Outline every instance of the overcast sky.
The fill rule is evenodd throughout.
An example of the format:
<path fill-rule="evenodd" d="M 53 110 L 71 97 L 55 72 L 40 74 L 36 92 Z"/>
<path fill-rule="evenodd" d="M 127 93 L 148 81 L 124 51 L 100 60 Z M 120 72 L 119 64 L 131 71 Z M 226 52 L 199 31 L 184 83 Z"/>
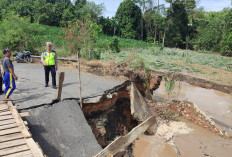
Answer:
<path fill-rule="evenodd" d="M 200 0 L 200 4 L 199 2 L 198 7 L 205 7 L 203 8 L 207 11 L 221 11 L 223 8 L 227 7 L 231 7 L 231 0 Z M 114 16 L 116 12 L 119 5 L 123 0 L 90 0 L 88 1 L 93 1 L 97 4 L 104 3 L 106 10 L 104 11 L 104 15 L 105 17 L 109 16 L 110 17 Z M 168 6 L 167 2 L 166 4 L 165 3 L 165 0 L 160 0 L 161 5 L 162 4 L 164 4 L 167 6 Z"/>

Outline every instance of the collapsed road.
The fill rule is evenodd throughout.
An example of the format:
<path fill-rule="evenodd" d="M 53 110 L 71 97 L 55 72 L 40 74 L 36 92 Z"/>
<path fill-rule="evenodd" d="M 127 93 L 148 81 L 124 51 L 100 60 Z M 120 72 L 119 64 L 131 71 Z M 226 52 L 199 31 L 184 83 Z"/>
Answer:
<path fill-rule="evenodd" d="M 41 66 L 33 64 L 15 64 L 15 69 L 17 76 L 18 74 L 19 79 L 16 83 L 17 88 L 11 98 L 14 99 L 14 103 L 17 105 L 17 109 L 22 109 L 35 107 L 39 105 L 48 104 L 52 102 L 57 96 L 57 90 L 51 89 L 51 79 L 50 82 L 50 87 L 46 88 L 43 86 L 45 85 L 44 70 L 42 64 Z M 113 88 L 113 87 L 122 83 L 122 81 L 114 81 L 102 77 L 98 77 L 82 73 L 81 75 L 82 85 L 82 94 L 83 98 L 88 97 L 92 97 L 104 94 L 105 89 L 106 90 Z M 65 71 L 65 80 L 63 86 L 62 98 L 76 98 L 79 96 L 78 91 L 78 84 L 77 80 L 78 80 L 77 72 Z"/>
<path fill-rule="evenodd" d="M 42 67 L 37 65 L 20 64 L 16 64 L 16 69 L 21 77 L 17 83 L 17 89 L 14 94 L 13 99 L 15 100 L 15 104 L 20 111 L 29 112 L 30 116 L 27 120 L 34 139 L 38 142 L 46 155 L 51 156 L 78 156 L 82 157 L 95 155 L 112 142 L 115 138 L 126 134 L 138 125 L 140 120 L 135 118 L 137 116 L 132 114 L 131 101 L 131 96 L 128 82 L 122 83 L 122 81 L 111 81 L 111 80 L 86 74 L 82 74 L 82 83 L 84 100 L 83 113 L 79 107 L 77 100 L 78 95 L 77 74 L 74 72 L 66 71 L 66 76 L 63 88 L 63 93 L 62 97 L 66 99 L 59 103 L 52 103 L 52 100 L 56 98 L 57 91 L 51 88 L 44 88 L 44 76 Z M 130 145 L 123 153 L 129 155 L 133 155 L 133 149 Z"/>
<path fill-rule="evenodd" d="M 75 156 L 86 157 L 95 155 L 99 152 L 118 136 L 124 135 L 130 131 L 141 122 L 147 119 L 150 114 L 141 118 L 138 114 L 136 119 L 132 117 L 131 113 L 129 93 L 126 89 L 130 85 L 129 81 L 121 85 L 121 82 L 112 81 L 104 78 L 82 74 L 82 86 L 85 103 L 83 110 L 84 114 L 82 112 L 76 100 L 70 100 L 72 99 L 76 99 L 78 95 L 77 88 L 77 73 L 68 71 L 66 73 L 66 78 L 63 87 L 63 98 L 67 99 L 58 103 L 53 103 L 53 101 L 56 97 L 58 91 L 51 88 L 44 88 L 44 79 L 42 67 L 37 65 L 21 64 L 16 64 L 15 68 L 20 78 L 17 82 L 17 88 L 12 97 L 19 111 L 28 112 L 30 113 L 30 117 L 25 119 L 28 121 L 30 130 L 31 131 L 36 142 L 40 144 L 42 149 L 47 156 Z M 115 92 L 120 92 L 120 90 L 124 93 L 112 102 L 104 109 L 101 109 L 92 111 L 92 108 L 88 109 L 90 102 L 95 102 L 96 106 L 106 96 L 105 93 L 111 93 L 114 98 Z M 102 131 L 97 124 L 99 123 L 99 119 L 102 119 L 107 123 L 102 124 L 105 130 L 105 134 L 101 133 L 103 137 L 98 137 L 95 130 Z M 94 125 L 90 124 L 94 121 L 93 116 L 97 116 L 96 120 Z M 123 153 L 132 153 L 128 147 L 128 152 Z M 99 106 L 104 108 L 104 103 Z M 100 96 L 102 99 L 97 100 Z M 133 111 L 137 110 L 135 107 Z M 107 120 L 104 120 L 106 116 Z"/>

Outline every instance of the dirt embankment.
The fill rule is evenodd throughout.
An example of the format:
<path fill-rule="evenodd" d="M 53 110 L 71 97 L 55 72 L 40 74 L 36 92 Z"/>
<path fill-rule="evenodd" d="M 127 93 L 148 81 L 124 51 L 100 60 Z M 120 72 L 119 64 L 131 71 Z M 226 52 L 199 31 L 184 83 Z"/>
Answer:
<path fill-rule="evenodd" d="M 173 102 L 169 103 L 171 111 L 178 114 L 178 115 L 183 117 L 193 123 L 197 124 L 197 125 L 206 129 L 218 135 L 223 136 L 227 136 L 227 135 L 224 130 L 223 130 L 213 121 L 202 111 L 198 108 L 198 106 L 191 102 L 187 101 L 171 101 Z"/>
<path fill-rule="evenodd" d="M 212 89 L 220 91 L 225 93 L 232 94 L 232 86 L 231 86 L 220 84 L 200 78 L 195 77 L 178 73 L 156 71 L 153 71 L 145 72 L 144 69 L 131 69 L 127 63 L 123 63 L 118 65 L 114 63 L 105 63 L 97 60 L 91 61 L 81 60 L 81 71 L 91 73 L 100 76 L 112 76 L 117 79 L 119 78 L 122 79 L 128 80 L 128 79 L 132 81 L 135 80 L 138 76 L 144 79 L 145 80 L 149 80 L 147 79 L 150 75 L 151 77 L 150 81 L 154 81 L 158 80 L 156 78 L 162 79 L 163 75 L 173 80 L 179 81 L 183 81 L 192 85 L 197 86 L 208 89 Z M 63 68 L 71 70 L 75 70 L 77 68 L 77 64 L 76 62 L 66 61 L 58 61 L 62 68 Z M 149 83 L 145 81 L 144 83 L 143 83 L 145 87 L 149 86 L 150 89 L 157 89 L 158 87 L 159 86 L 151 87 Z M 39 59 L 34 58 L 34 63 L 40 63 Z M 154 80 L 151 79 L 155 76 Z"/>
<path fill-rule="evenodd" d="M 123 63 L 119 65 L 112 64 L 108 63 L 104 63 L 100 61 L 81 61 L 81 70 L 87 72 L 102 76 L 108 76 L 121 77 L 121 78 L 133 80 L 136 76 L 136 74 L 138 74 L 144 78 L 146 79 L 148 73 L 143 70 L 145 69 L 131 69 L 127 63 Z M 192 85 L 197 86 L 208 89 L 212 89 L 220 91 L 225 93 L 232 94 L 232 86 L 224 85 L 220 84 L 200 78 L 195 77 L 178 73 L 165 72 L 155 71 L 151 71 L 150 70 L 149 75 L 154 76 L 161 78 L 165 76 L 173 80 L 179 81 L 183 81 Z M 76 68 L 76 63 L 68 62 L 63 62 L 62 60 L 61 64 L 62 66 L 67 67 L 74 69 Z M 158 87 L 154 87 L 154 89 L 156 88 Z"/>

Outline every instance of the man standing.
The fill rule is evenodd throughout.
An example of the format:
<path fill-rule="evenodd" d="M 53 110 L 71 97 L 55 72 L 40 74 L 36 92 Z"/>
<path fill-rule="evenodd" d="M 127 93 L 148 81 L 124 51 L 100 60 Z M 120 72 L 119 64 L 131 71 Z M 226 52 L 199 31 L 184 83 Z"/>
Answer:
<path fill-rule="evenodd" d="M 3 52 L 5 56 L 5 57 L 2 64 L 2 69 L 3 77 L 5 85 L 5 99 L 3 100 L 7 101 L 11 101 L 11 99 L 9 98 L 11 94 L 12 94 L 16 87 L 15 82 L 15 80 L 18 80 L 18 77 L 15 75 L 14 70 L 14 64 L 13 66 L 11 59 L 10 61 L 11 54 L 11 50 L 7 48 L 3 50 Z"/>
<path fill-rule="evenodd" d="M 56 84 L 56 71 L 58 70 L 57 53 L 54 51 L 52 49 L 53 44 L 51 42 L 47 42 L 46 45 L 47 50 L 43 52 L 41 56 L 41 60 L 44 66 L 45 74 L 45 87 L 48 87 L 49 78 L 49 74 L 51 70 L 52 80 L 52 85 L 54 89 L 57 89 Z"/>

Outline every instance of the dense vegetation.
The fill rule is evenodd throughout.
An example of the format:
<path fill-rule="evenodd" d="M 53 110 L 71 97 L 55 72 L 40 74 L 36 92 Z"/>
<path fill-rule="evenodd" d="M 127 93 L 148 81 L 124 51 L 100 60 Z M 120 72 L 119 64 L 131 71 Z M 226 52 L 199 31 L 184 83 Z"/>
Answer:
<path fill-rule="evenodd" d="M 196 0 L 165 0 L 170 4 L 170 8 L 165 8 L 163 4 L 156 3 L 152 0 L 124 0 L 120 5 L 116 13 L 115 17 L 107 18 L 101 16 L 104 9 L 104 4 L 97 5 L 93 2 L 82 0 L 77 0 L 73 1 L 69 0 L 1 0 L 0 3 L 0 48 L 10 47 L 14 50 L 19 50 L 28 49 L 35 53 L 40 52 L 42 46 L 46 41 L 50 41 L 54 42 L 58 49 L 62 50 L 63 55 L 72 55 L 78 51 L 82 52 L 84 57 L 91 53 L 98 58 L 101 52 L 107 51 L 118 52 L 123 49 L 136 48 L 146 48 L 154 46 L 161 47 L 172 47 L 186 49 L 211 51 L 223 54 L 223 55 L 232 56 L 232 9 L 226 8 L 220 12 L 205 12 L 203 8 L 196 8 Z"/>

